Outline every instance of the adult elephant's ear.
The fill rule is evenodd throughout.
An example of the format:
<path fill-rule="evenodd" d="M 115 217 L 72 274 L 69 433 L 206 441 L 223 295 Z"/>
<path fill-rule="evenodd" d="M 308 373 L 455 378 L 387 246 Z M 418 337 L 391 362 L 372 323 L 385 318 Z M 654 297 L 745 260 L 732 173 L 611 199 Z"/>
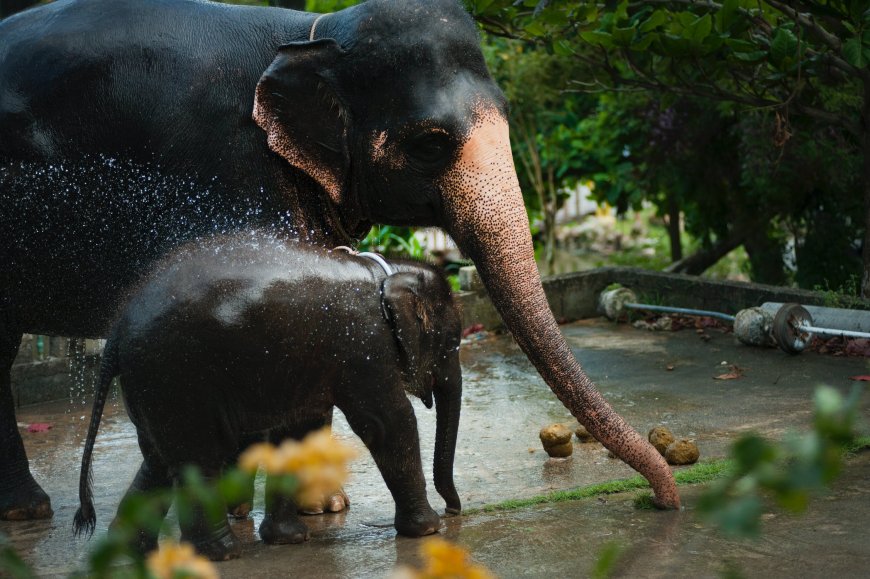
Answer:
<path fill-rule="evenodd" d="M 336 205 L 343 206 L 345 201 L 347 175 L 350 165 L 348 141 L 349 120 L 347 107 L 342 103 L 336 90 L 335 72 L 346 52 L 332 39 L 320 39 L 315 41 L 292 43 L 280 47 L 277 56 L 261 77 L 256 88 L 253 116 L 258 125 L 266 131 L 269 147 L 286 159 L 289 163 L 305 172 L 322 186 Z"/>

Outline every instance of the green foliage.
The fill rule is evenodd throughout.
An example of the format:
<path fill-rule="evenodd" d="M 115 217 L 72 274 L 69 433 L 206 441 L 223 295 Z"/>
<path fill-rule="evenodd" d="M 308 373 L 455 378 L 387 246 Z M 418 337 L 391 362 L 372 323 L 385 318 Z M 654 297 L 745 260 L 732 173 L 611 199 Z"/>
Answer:
<path fill-rule="evenodd" d="M 367 251 L 391 256 L 408 257 L 419 260 L 424 258 L 424 250 L 419 241 L 414 235 L 414 228 L 384 225 L 373 227 L 356 248 L 360 251 Z"/>
<path fill-rule="evenodd" d="M 598 556 L 590 574 L 593 579 L 605 579 L 614 575 L 615 568 L 623 549 L 617 542 L 607 542 L 599 551 Z"/>
<path fill-rule="evenodd" d="M 831 387 L 818 387 L 815 396 L 815 411 L 812 432 L 798 436 L 792 436 L 781 443 L 774 443 L 756 435 L 744 435 L 731 448 L 735 466 L 731 475 L 715 484 L 699 499 L 698 510 L 703 516 L 715 522 L 725 534 L 754 537 L 760 533 L 760 518 L 765 505 L 764 496 L 771 496 L 780 507 L 792 512 L 801 512 L 805 510 L 812 495 L 824 489 L 834 480 L 841 470 L 843 449 L 853 441 L 859 399 L 863 390 L 857 386 L 846 399 Z"/>
<path fill-rule="evenodd" d="M 520 509 L 536 505 L 568 501 L 647 488 L 650 483 L 639 475 L 626 479 L 622 479 L 589 485 L 575 489 L 563 491 L 558 491 L 525 499 L 514 499 L 484 506 L 478 509 L 468 509 L 463 512 L 467 515 L 474 514 L 478 512 L 496 512 Z M 698 463 L 675 471 L 674 475 L 677 485 L 705 483 L 726 476 L 731 472 L 733 465 L 730 460 L 713 460 Z"/>
<path fill-rule="evenodd" d="M 655 510 L 656 508 L 653 498 L 652 493 L 648 492 L 644 492 L 635 496 L 633 500 L 633 505 L 635 509 L 642 510 Z"/>
<path fill-rule="evenodd" d="M 12 579 L 35 579 L 36 576 L 8 543 L 5 537 L 0 533 L 0 576 L 9 577 Z"/>
<path fill-rule="evenodd" d="M 560 74 L 551 76 L 544 91 L 559 90 L 570 102 L 586 102 L 578 123 L 565 123 L 567 152 L 572 178 L 594 180 L 596 195 L 622 211 L 650 200 L 662 216 L 683 212 L 686 230 L 706 248 L 732 239 L 745 244 L 754 280 L 785 284 L 792 279 L 781 259 L 787 239 L 796 240 L 797 270 L 793 280 L 808 288 L 825 280 L 836 286 L 861 270 L 856 248 L 863 235 L 862 189 L 868 189 L 860 170 L 870 153 L 864 149 L 866 126 L 859 123 L 870 83 L 870 15 L 862 1 L 796 2 L 735 0 L 646 3 L 621 0 L 599 4 L 577 0 L 563 2 L 496 0 L 469 0 L 465 2 L 485 30 L 523 45 L 523 54 L 538 52 L 564 63 Z M 542 85 L 518 80 L 521 89 L 531 93 Z M 499 79 L 512 97 L 511 75 Z M 538 104 L 559 112 L 559 105 Z"/>
<path fill-rule="evenodd" d="M 305 11 L 323 13 L 335 12 L 354 5 L 358 4 L 361 0 L 306 0 Z"/>
<path fill-rule="evenodd" d="M 218 521 L 226 517 L 225 505 L 235 503 L 246 496 L 251 484 L 251 475 L 235 469 L 229 471 L 216 481 L 207 481 L 196 467 L 186 467 L 182 474 L 182 480 L 175 490 L 162 490 L 129 496 L 121 503 L 114 523 L 107 533 L 99 539 L 89 553 L 87 569 L 83 576 L 99 578 L 104 577 L 148 577 L 143 557 L 132 548 L 135 538 L 142 531 L 156 535 L 162 533 L 171 533 L 165 525 L 165 514 L 171 504 L 175 506 L 180 521 L 190 520 L 201 510 L 211 521 Z M 278 477 L 281 490 L 295 488 L 296 482 L 292 476 Z M 117 568 L 119 562 L 129 563 L 129 567 Z"/>

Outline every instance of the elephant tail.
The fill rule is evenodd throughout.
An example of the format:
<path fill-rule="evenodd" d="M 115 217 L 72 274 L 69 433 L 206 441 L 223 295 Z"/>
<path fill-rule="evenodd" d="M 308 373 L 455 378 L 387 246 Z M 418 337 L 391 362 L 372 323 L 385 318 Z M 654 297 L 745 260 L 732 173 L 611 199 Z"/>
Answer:
<path fill-rule="evenodd" d="M 90 537 L 94 533 L 96 522 L 96 515 L 93 502 L 91 460 L 94 446 L 106 400 L 113 380 L 117 373 L 117 340 L 113 333 L 107 341 L 103 352 L 99 377 L 95 392 L 92 413 L 83 454 L 80 476 L 79 491 L 80 505 L 74 517 L 73 532 L 76 537 L 84 534 Z"/>

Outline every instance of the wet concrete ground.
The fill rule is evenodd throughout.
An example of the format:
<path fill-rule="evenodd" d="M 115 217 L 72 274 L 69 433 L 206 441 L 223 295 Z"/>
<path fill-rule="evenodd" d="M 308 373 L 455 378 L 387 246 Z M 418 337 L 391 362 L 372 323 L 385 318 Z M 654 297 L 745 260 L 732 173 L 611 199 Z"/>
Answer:
<path fill-rule="evenodd" d="M 870 576 L 870 549 L 866 541 L 870 508 L 870 454 L 852 458 L 832 493 L 812 503 L 808 514 L 798 518 L 771 511 L 765 518 L 763 539 L 754 542 L 726 541 L 693 515 L 699 489 L 682 487 L 684 511 L 668 513 L 634 510 L 631 494 L 447 519 L 443 535 L 469 548 L 476 558 L 502 577 L 587 577 L 602 547 L 614 541 L 622 547 L 617 573 L 633 577 L 717 577 L 731 564 L 747 577 Z M 813 388 L 824 383 L 847 391 L 854 375 L 868 373 L 866 360 L 806 354 L 794 357 L 778 351 L 740 346 L 731 335 L 712 330 L 707 342 L 693 331 L 649 332 L 600 320 L 587 320 L 562 327 L 576 354 L 613 406 L 640 432 L 664 423 L 677 435 L 696 439 L 704 458 L 722 457 L 735 436 L 750 430 L 777 437 L 805 427 L 810 422 Z M 509 337 L 499 336 L 465 344 L 462 353 L 465 389 L 456 464 L 456 484 L 465 508 L 631 476 L 634 471 L 609 457 L 599 444 L 577 444 L 571 460 L 549 460 L 540 448 L 537 431 L 548 423 L 573 421 Z M 256 504 L 252 519 L 237 523 L 234 530 L 248 542 L 242 559 L 218 565 L 222 577 L 386 577 L 397 563 L 413 562 L 419 541 L 396 536 L 392 527 L 393 501 L 364 447 L 350 432 L 340 413 L 336 413 L 335 433 L 360 449 L 363 456 L 352 465 L 352 481 L 345 487 L 353 502 L 348 512 L 307 518 L 313 537 L 305 545 L 268 547 L 260 542 L 255 531 L 262 517 L 262 503 Z M 90 408 L 79 401 L 20 409 L 20 423 L 52 422 L 49 433 L 23 433 L 34 473 L 53 499 L 54 520 L 19 523 L 0 522 L 0 530 L 41 576 L 64 576 L 79 566 L 89 542 L 71 537 L 71 521 L 77 505 L 78 464 Z M 94 475 L 99 534 L 104 532 L 140 460 L 134 431 L 117 399 L 107 410 L 95 450 Z M 435 415 L 416 402 L 425 465 L 431 464 Z M 714 380 L 735 364 L 743 370 L 741 379 Z M 430 503 L 441 512 L 444 504 L 430 484 Z M 870 418 L 870 396 L 865 396 L 861 415 Z"/>

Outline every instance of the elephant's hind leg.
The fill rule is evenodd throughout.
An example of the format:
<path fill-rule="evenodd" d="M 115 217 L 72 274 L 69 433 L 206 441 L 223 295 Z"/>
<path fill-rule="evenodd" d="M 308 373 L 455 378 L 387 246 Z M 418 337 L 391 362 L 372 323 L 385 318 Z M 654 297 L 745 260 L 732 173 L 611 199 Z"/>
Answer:
<path fill-rule="evenodd" d="M 241 555 L 241 542 L 228 525 L 226 514 L 226 504 L 223 504 L 212 512 L 201 505 L 194 505 L 189 519 L 180 518 L 180 525 L 182 533 L 182 540 L 191 543 L 198 553 L 214 561 L 224 561 L 237 558 Z M 214 469 L 203 469 L 203 476 L 206 482 L 216 480 L 220 475 L 220 468 Z"/>
<path fill-rule="evenodd" d="M 292 497 L 277 491 L 275 485 L 276 481 L 274 477 L 269 475 L 266 482 L 265 496 L 266 504 L 266 515 L 259 528 L 260 535 L 264 542 L 271 544 L 293 544 L 305 542 L 309 537 L 309 531 L 307 526 L 298 516 L 299 506 Z M 287 438 L 300 439 L 309 432 L 323 426 L 323 420 L 319 417 L 300 425 L 273 429 L 269 434 L 268 439 L 270 443 L 277 445 Z"/>
<path fill-rule="evenodd" d="M 14 330 L 7 317 L 7 312 L 0 303 L 0 520 L 21 520 L 50 518 L 53 514 L 49 497 L 31 475 L 22 439 L 18 430 L 11 388 L 11 367 L 21 342 L 22 333 Z"/>
<path fill-rule="evenodd" d="M 153 527 L 145 528 L 137 525 L 135 521 L 124 520 L 125 502 L 134 500 L 143 495 L 149 495 L 158 490 L 168 490 L 172 488 L 172 479 L 166 467 L 155 461 L 148 459 L 147 453 L 143 450 L 146 456 L 119 506 L 117 515 L 109 527 L 118 530 L 130 526 L 129 532 L 131 532 L 130 547 L 143 555 L 158 548 L 159 524 L 168 512 L 171 500 L 168 498 L 164 501 L 149 503 L 158 510 L 154 514 Z"/>

